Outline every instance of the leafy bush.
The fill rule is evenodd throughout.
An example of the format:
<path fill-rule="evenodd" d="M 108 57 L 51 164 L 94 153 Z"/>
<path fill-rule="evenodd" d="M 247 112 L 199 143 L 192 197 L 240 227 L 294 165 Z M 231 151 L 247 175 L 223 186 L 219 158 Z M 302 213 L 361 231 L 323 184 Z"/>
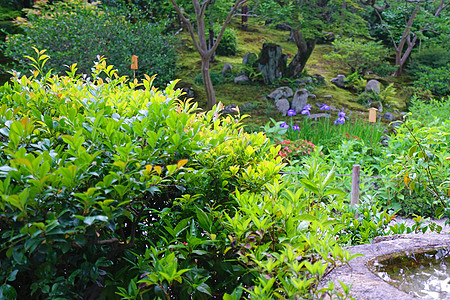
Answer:
<path fill-rule="evenodd" d="M 450 63 L 445 66 L 439 68 L 427 67 L 421 67 L 420 70 L 416 74 L 417 78 L 414 82 L 414 87 L 420 88 L 431 91 L 434 95 L 439 96 L 443 96 L 450 95 Z"/>
<path fill-rule="evenodd" d="M 195 103 L 177 101 L 181 91 L 173 91 L 176 81 L 160 91 L 151 86 L 153 79 L 147 76 L 141 83 L 128 82 L 102 60 L 95 65 L 90 75 L 76 76 L 76 66 L 72 65 L 66 77 L 42 72 L 47 56 L 38 50 L 39 59 L 31 58 L 36 68 L 32 75 L 13 78 L 12 82 L 0 87 L 0 142 L 3 150 L 0 154 L 0 281 L 0 291 L 11 299 L 37 298 L 66 299 L 92 298 L 101 299 L 180 299 L 242 296 L 271 295 L 278 293 L 284 297 L 318 295 L 330 290 L 316 290 L 316 285 L 325 273 L 353 257 L 338 246 L 334 233 L 342 229 L 318 204 L 323 199 L 337 197 L 340 193 L 326 189 L 335 176 L 320 177 L 320 171 L 308 179 L 308 189 L 290 190 L 279 174 L 282 164 L 278 151 L 262 133 L 248 134 L 243 131 L 239 119 L 219 116 L 220 106 L 208 112 L 199 112 Z M 277 258 L 277 269 L 270 268 L 272 259 Z M 313 187 L 320 182 L 317 192 Z"/>
<path fill-rule="evenodd" d="M 420 52 L 416 52 L 411 55 L 411 60 L 408 64 L 408 72 L 414 75 L 419 73 L 422 71 L 422 67 L 431 67 L 435 69 L 447 66 L 450 62 L 450 54 L 447 48 L 437 46 L 433 47 L 423 48 Z"/>
<path fill-rule="evenodd" d="M 324 58 L 333 62 L 341 64 L 350 68 L 352 73 L 357 72 L 363 74 L 370 70 L 374 71 L 378 68 L 379 69 L 383 66 L 389 65 L 387 59 L 389 56 L 389 50 L 384 48 L 380 43 L 369 41 L 357 41 L 347 38 L 337 39 L 332 43 L 334 47 L 334 52 L 324 55 Z"/>
<path fill-rule="evenodd" d="M 221 40 L 216 50 L 216 54 L 224 56 L 232 56 L 236 55 L 237 51 L 237 46 L 238 42 L 237 37 L 233 29 L 231 28 L 226 28 L 223 35 Z M 220 28 L 216 28 L 215 32 L 218 33 L 219 29 Z"/>
<path fill-rule="evenodd" d="M 27 22 L 21 24 L 24 34 L 9 35 L 4 46 L 5 54 L 17 61 L 23 70 L 28 66 L 28 60 L 24 59 L 24 55 L 32 55 L 32 47 L 47 49 L 51 58 L 46 65 L 60 74 L 64 74 L 67 65 L 78 63 L 78 69 L 83 73 L 89 73 L 93 62 L 98 55 L 107 57 L 120 74 L 132 76 L 133 72 L 130 68 L 132 55 L 137 55 L 139 59 L 136 76 L 143 79 L 143 74 L 159 74 L 154 83 L 160 87 L 173 79 L 176 67 L 176 55 L 173 47 L 174 39 L 163 34 L 163 25 L 153 24 L 139 18 L 133 23 L 125 19 L 119 11 L 111 8 L 103 10 L 93 4 L 84 1 L 70 0 L 65 2 L 57 2 L 53 5 L 46 5 L 39 1 L 36 8 L 27 12 Z"/>
<path fill-rule="evenodd" d="M 210 71 L 210 77 L 213 85 L 218 85 L 223 83 L 225 79 L 223 75 L 221 73 L 214 71 Z M 203 80 L 202 75 L 201 73 L 194 77 L 194 82 L 199 85 L 203 85 Z"/>

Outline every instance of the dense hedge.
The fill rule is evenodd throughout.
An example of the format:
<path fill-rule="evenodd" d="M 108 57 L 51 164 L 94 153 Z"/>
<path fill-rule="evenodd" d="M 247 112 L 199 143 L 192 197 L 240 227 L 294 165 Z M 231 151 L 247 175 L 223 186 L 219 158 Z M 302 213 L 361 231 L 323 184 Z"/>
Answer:
<path fill-rule="evenodd" d="M 47 64 L 47 69 L 51 68 L 60 74 L 65 74 L 66 66 L 74 63 L 78 63 L 78 69 L 83 73 L 88 74 L 93 63 L 97 56 L 105 56 L 114 67 L 119 70 L 120 74 L 132 76 L 133 72 L 130 68 L 132 55 L 137 55 L 139 59 L 138 64 L 139 68 L 136 72 L 136 77 L 143 78 L 143 74 L 159 74 L 154 83 L 160 87 L 173 79 L 176 68 L 176 54 L 174 48 L 174 38 L 163 33 L 164 26 L 146 21 L 142 18 L 135 18 L 132 22 L 125 19 L 118 9 L 108 8 L 103 10 L 93 4 L 83 1 L 70 0 L 49 5 L 38 2 L 37 8 L 28 12 L 26 20 L 22 19 L 18 21 L 24 33 L 22 34 L 9 35 L 4 46 L 5 54 L 17 61 L 22 69 L 30 63 L 24 56 L 33 54 L 32 46 L 41 49 L 47 49 L 51 58 Z"/>

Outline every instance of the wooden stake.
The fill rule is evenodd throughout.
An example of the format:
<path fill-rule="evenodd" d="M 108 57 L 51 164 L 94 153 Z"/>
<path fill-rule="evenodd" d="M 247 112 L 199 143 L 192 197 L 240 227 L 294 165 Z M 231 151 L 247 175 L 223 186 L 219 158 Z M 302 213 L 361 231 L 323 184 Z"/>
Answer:
<path fill-rule="evenodd" d="M 132 55 L 131 59 L 132 63 L 131 64 L 131 68 L 133 71 L 133 79 L 135 79 L 135 70 L 139 69 L 138 68 L 138 56 L 134 55 Z"/>
<path fill-rule="evenodd" d="M 368 121 L 372 123 L 375 123 L 376 121 L 377 113 L 377 109 L 375 108 L 370 108 L 369 111 L 369 119 Z"/>
<path fill-rule="evenodd" d="M 355 164 L 354 166 L 353 164 L 352 177 L 351 197 L 351 206 L 354 207 L 354 206 L 359 204 L 359 195 L 360 175 L 360 165 Z M 355 218 L 358 218 L 358 214 L 355 214 Z"/>

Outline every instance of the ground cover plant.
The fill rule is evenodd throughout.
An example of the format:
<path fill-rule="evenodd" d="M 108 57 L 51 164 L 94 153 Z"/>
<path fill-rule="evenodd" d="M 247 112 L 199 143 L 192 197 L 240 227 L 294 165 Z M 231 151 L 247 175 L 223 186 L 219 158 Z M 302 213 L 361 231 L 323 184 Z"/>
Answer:
<path fill-rule="evenodd" d="M 37 51 L 38 57 L 32 59 L 36 68 L 31 75 L 17 77 L 0 88 L 1 146 L 0 163 L 0 234 L 1 293 L 9 299 L 31 297 L 50 299 L 67 298 L 132 299 L 225 297 L 229 299 L 254 298 L 316 297 L 325 293 L 333 293 L 333 287 L 317 290 L 318 281 L 330 270 L 354 257 L 340 247 L 336 237 L 342 229 L 330 211 L 322 210 L 322 202 L 327 199 L 341 199 L 342 191 L 328 190 L 319 194 L 308 188 L 290 188 L 279 173 L 283 165 L 278 150 L 263 133 L 246 134 L 237 118 L 219 116 L 220 107 L 208 112 L 200 112 L 194 103 L 177 101 L 181 91 L 174 89 L 175 81 L 161 91 L 152 87 L 153 76 L 140 82 L 127 81 L 101 58 L 88 77 L 76 73 L 76 65 L 72 65 L 66 77 L 42 72 L 47 57 L 43 51 Z M 325 181 L 328 185 L 335 178 L 331 170 Z"/>

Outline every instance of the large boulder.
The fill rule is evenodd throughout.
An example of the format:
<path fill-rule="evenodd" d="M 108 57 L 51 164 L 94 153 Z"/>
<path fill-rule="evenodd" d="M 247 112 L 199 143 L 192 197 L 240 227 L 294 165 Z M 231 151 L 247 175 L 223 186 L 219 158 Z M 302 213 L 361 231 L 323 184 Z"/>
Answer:
<path fill-rule="evenodd" d="M 275 103 L 275 105 L 278 111 L 279 111 L 285 116 L 287 115 L 287 111 L 290 109 L 290 105 L 289 101 L 285 98 L 284 98 L 277 100 Z"/>
<path fill-rule="evenodd" d="M 263 77 L 266 84 L 272 84 L 277 79 L 282 78 L 286 68 L 287 60 L 287 55 L 282 54 L 282 50 L 281 46 L 271 43 L 264 43 L 261 53 L 258 60 L 258 68 L 261 72 Z"/>
<path fill-rule="evenodd" d="M 301 112 L 303 108 L 307 103 L 309 92 L 305 89 L 297 89 L 294 95 L 292 102 L 292 106 L 291 108 L 297 113 Z"/>
<path fill-rule="evenodd" d="M 380 92 L 380 88 L 381 88 L 380 82 L 374 79 L 368 81 L 365 88 L 365 92 L 373 92 L 377 94 L 381 93 Z"/>
<path fill-rule="evenodd" d="M 334 78 L 330 80 L 333 84 L 340 88 L 345 88 L 346 85 L 345 80 L 346 79 L 345 75 L 339 74 Z"/>
<path fill-rule="evenodd" d="M 267 97 L 272 99 L 276 101 L 277 100 L 283 98 L 288 98 L 293 96 L 294 94 L 291 88 L 286 86 L 284 87 L 282 87 L 278 88 L 269 94 Z"/>

